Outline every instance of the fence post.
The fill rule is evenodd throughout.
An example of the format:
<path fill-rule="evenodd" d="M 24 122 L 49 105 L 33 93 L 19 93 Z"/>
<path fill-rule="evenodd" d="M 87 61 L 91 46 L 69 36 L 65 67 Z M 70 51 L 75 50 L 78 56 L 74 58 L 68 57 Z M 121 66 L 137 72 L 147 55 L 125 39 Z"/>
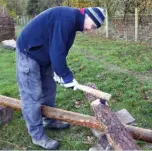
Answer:
<path fill-rule="evenodd" d="M 126 28 L 125 27 L 124 34 L 124 38 L 127 42 L 128 40 L 128 32 Z"/>
<path fill-rule="evenodd" d="M 16 22 L 18 26 L 19 24 L 19 16 L 17 14 Z"/>
<path fill-rule="evenodd" d="M 16 18 L 16 24 L 18 24 L 18 16 L 16 16 L 15 20 Z"/>
<path fill-rule="evenodd" d="M 26 24 L 26 18 L 27 17 L 23 16 L 24 23 L 24 27 Z"/>
<path fill-rule="evenodd" d="M 108 26 L 108 12 L 106 8 L 106 21 L 105 19 L 106 27 L 106 38 L 110 37 L 109 36 L 108 29 L 109 24 Z"/>
<path fill-rule="evenodd" d="M 22 25 L 22 22 L 21 17 L 20 15 L 19 24 Z"/>
<path fill-rule="evenodd" d="M 27 20 L 26 24 L 28 24 L 29 20 L 29 16 L 27 16 Z"/>
<path fill-rule="evenodd" d="M 138 41 L 138 8 L 135 8 L 135 41 Z"/>
<path fill-rule="evenodd" d="M 5 7 L 3 5 L 3 15 L 5 12 Z"/>
<path fill-rule="evenodd" d="M 23 16 L 21 16 L 21 23 L 22 27 L 24 23 L 23 20 Z"/>

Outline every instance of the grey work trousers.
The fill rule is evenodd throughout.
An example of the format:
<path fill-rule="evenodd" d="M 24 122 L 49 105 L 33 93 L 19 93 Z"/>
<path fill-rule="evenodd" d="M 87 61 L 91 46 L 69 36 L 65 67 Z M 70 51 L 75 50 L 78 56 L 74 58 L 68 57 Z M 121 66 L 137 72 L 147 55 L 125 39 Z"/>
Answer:
<path fill-rule="evenodd" d="M 55 105 L 56 89 L 56 84 L 53 79 L 53 73 L 51 65 L 44 67 L 40 66 L 37 62 L 26 55 L 22 53 L 17 49 L 16 52 L 16 70 L 18 86 L 21 99 L 22 103 L 22 113 L 25 121 L 29 132 L 32 138 L 37 139 L 41 139 L 41 137 L 45 134 L 44 129 L 42 123 L 42 116 L 40 106 L 42 105 L 46 105 L 52 107 L 56 106 Z"/>

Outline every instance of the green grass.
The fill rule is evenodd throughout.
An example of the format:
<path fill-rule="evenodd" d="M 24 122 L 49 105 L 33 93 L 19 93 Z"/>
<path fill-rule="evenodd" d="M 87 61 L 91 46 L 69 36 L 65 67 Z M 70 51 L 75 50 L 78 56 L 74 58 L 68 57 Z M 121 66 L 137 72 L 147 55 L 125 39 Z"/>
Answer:
<path fill-rule="evenodd" d="M 81 36 L 78 37 L 81 38 L 81 42 L 80 39 L 74 44 L 83 46 L 80 48 L 84 51 L 86 51 L 93 55 L 98 56 L 97 58 L 102 60 L 107 61 L 120 66 L 121 67 L 135 71 L 147 71 L 151 69 L 152 69 L 151 58 L 152 60 L 152 55 L 151 51 L 152 49 L 150 48 L 146 45 L 138 44 L 133 42 L 115 41 L 111 41 L 106 39 L 102 39 L 99 37 L 92 37 L 88 39 L 86 34 L 83 37 Z"/>
<path fill-rule="evenodd" d="M 139 127 L 150 128 L 152 127 L 151 116 L 152 118 L 152 82 L 144 79 L 145 74 L 144 73 L 151 69 L 150 59 L 152 58 L 151 50 L 148 46 L 135 43 L 129 43 L 121 41 L 112 41 L 93 36 L 89 37 L 86 35 L 78 34 L 75 42 L 68 56 L 68 65 L 72 70 L 76 79 L 83 84 L 89 82 L 95 83 L 99 89 L 112 94 L 112 99 L 110 103 L 110 106 L 113 111 L 117 111 L 121 109 L 126 108 L 134 117 Z M 14 119 L 9 125 L 0 126 L 0 149 L 18 149 L 39 150 L 42 148 L 33 145 L 26 129 L 25 123 L 20 112 L 15 112 Z M 93 137 L 90 129 L 73 125 L 71 129 L 63 131 L 46 131 L 48 136 L 59 141 L 61 145 L 59 149 L 62 150 L 88 150 L 93 142 L 90 144 L 85 141 L 88 136 Z M 0 94 L 16 98 L 19 98 L 15 75 L 15 52 L 2 48 L 0 48 Z M 75 92 L 70 89 L 65 89 L 59 86 L 57 87 L 57 99 L 56 103 L 58 108 L 80 113 L 92 115 L 88 101 L 84 97 L 83 93 L 77 90 Z M 74 105 L 77 100 L 81 100 L 82 102 L 80 108 L 75 108 Z M 143 149 L 147 149 L 144 142 L 137 142 L 141 147 Z M 143 80 L 139 79 L 134 72 L 135 72 L 143 76 Z M 17 36 L 19 33 L 22 27 L 17 27 Z M 120 68 L 121 72 L 115 70 L 116 65 Z M 122 72 L 126 70 L 129 72 Z"/>

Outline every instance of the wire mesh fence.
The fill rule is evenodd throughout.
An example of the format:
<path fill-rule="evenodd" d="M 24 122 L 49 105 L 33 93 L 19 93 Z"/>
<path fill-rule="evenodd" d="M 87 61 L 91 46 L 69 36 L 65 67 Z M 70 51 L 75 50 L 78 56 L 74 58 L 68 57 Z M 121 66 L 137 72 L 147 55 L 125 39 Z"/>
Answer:
<path fill-rule="evenodd" d="M 152 14 L 148 15 L 139 15 L 138 18 L 138 25 L 136 30 L 136 26 L 135 15 L 129 15 L 124 18 L 124 14 L 123 16 L 116 16 L 111 19 L 109 19 L 108 24 L 108 36 L 107 38 L 119 40 L 134 41 L 136 41 L 136 37 L 138 42 L 144 42 L 150 44 L 152 47 Z M 106 33 L 107 31 L 105 30 L 106 24 L 94 33 L 98 35 L 99 36 L 106 37 Z"/>
<path fill-rule="evenodd" d="M 30 22 L 30 19 L 31 21 L 33 17 L 31 16 L 16 16 L 16 18 L 14 19 L 17 25 L 25 26 L 26 25 Z"/>
<path fill-rule="evenodd" d="M 137 39 L 138 42 L 144 42 L 149 44 L 152 45 L 152 14 L 147 15 L 145 14 L 146 15 L 141 14 L 143 15 L 138 15 L 138 25 L 136 30 L 136 22 L 135 15 L 126 15 L 124 18 L 124 15 L 120 16 L 116 16 L 111 19 L 108 19 L 108 28 L 107 30 L 105 29 L 106 25 L 102 26 L 102 27 L 93 33 L 97 35 L 98 36 L 107 37 L 107 38 L 119 40 L 134 41 Z M 16 21 L 17 24 L 20 25 L 25 25 L 34 17 L 28 16 L 17 16 Z M 108 30 L 108 37 L 105 35 L 107 35 L 106 33 Z"/>
<path fill-rule="evenodd" d="M 121 39 L 126 40 L 135 40 L 136 33 L 137 35 L 138 33 L 138 40 L 140 41 L 149 40 L 151 38 L 152 24 L 152 15 L 140 15 L 138 21 L 138 31 L 139 32 L 135 33 L 135 16 L 133 15 L 129 15 L 125 18 L 125 20 L 123 16 L 119 17 L 114 17 L 109 23 L 109 36 L 113 38 Z"/>

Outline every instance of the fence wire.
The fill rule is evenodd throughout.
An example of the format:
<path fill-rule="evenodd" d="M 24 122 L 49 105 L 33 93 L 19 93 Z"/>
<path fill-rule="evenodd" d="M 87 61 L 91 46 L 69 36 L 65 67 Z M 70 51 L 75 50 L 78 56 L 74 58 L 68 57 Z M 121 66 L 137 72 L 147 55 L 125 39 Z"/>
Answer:
<path fill-rule="evenodd" d="M 112 39 L 121 40 L 131 41 L 135 41 L 135 34 L 136 36 L 135 29 L 135 15 L 129 15 L 124 18 L 124 16 L 116 16 L 111 19 L 109 19 L 108 26 L 108 38 Z M 138 20 L 138 28 L 137 32 L 138 42 L 144 42 L 150 44 L 152 47 L 152 15 L 139 15 Z M 105 25 L 98 30 L 95 33 L 99 36 L 105 37 L 106 35 Z"/>
<path fill-rule="evenodd" d="M 119 16 L 114 17 L 111 19 L 109 19 L 108 26 L 108 38 L 112 39 L 121 40 L 131 41 L 135 41 L 135 15 L 129 15 L 124 18 L 124 16 Z M 137 31 L 138 42 L 145 42 L 151 45 L 152 45 L 152 15 L 139 15 L 138 22 L 138 33 Z M 25 16 L 17 16 L 16 20 L 17 24 L 22 25 L 26 25 L 32 18 L 33 17 Z M 105 25 L 98 30 L 93 33 L 97 35 L 97 36 L 106 37 L 106 34 Z"/>

